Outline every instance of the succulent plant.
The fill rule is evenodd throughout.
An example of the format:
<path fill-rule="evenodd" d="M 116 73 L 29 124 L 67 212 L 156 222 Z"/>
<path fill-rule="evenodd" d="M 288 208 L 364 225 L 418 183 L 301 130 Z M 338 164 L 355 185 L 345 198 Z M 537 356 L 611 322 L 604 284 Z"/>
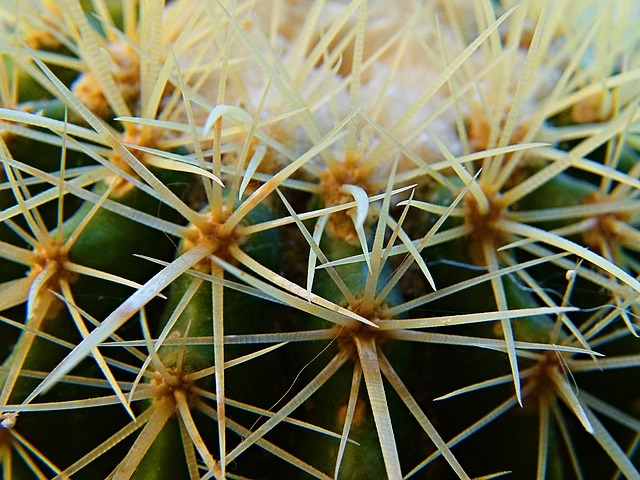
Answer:
<path fill-rule="evenodd" d="M 0 0 L 0 462 L 3 479 L 424 478 L 640 479 L 639 200 L 640 5 L 632 0 L 463 1 L 303 0 L 243 1 L 81 0 Z"/>

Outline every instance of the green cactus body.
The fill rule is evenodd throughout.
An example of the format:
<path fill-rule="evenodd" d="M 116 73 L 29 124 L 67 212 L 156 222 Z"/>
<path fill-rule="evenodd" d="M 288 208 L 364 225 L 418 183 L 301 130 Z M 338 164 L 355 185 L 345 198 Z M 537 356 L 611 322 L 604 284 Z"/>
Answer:
<path fill-rule="evenodd" d="M 160 480 L 165 479 L 186 478 L 188 472 L 186 468 L 186 462 L 182 455 L 176 455 L 176 452 L 180 453 L 182 449 L 179 443 L 180 435 L 180 427 L 176 418 L 169 418 L 166 423 L 131 478 L 140 480 L 151 478 Z"/>
<path fill-rule="evenodd" d="M 397 345 L 392 340 L 386 341 L 382 336 L 378 336 L 373 328 L 354 323 L 348 327 L 333 326 L 332 330 L 335 336 L 332 344 L 316 360 L 309 356 L 316 348 L 296 346 L 288 356 L 291 362 L 312 362 L 308 365 L 314 370 L 313 364 L 339 351 L 347 351 L 351 360 L 331 377 L 328 383 L 308 400 L 301 414 L 305 420 L 338 433 L 344 431 L 347 415 L 350 419 L 349 440 L 343 447 L 344 451 L 340 452 L 340 442 L 337 438 L 321 437 L 317 433 L 307 432 L 296 433 L 296 438 L 305 438 L 303 442 L 292 443 L 292 448 L 299 450 L 303 458 L 309 458 L 311 463 L 327 473 L 339 472 L 338 478 L 353 479 L 378 478 L 385 469 L 385 465 L 373 413 L 368 405 L 360 361 L 354 341 L 355 337 L 366 337 L 369 330 L 378 349 L 382 349 L 399 372 L 406 374 L 410 369 L 411 345 Z M 368 316 L 375 322 L 376 312 L 364 313 L 368 306 L 358 303 L 364 301 L 364 285 L 368 276 L 372 275 L 366 263 L 361 262 L 335 267 L 335 273 L 354 297 L 356 303 L 352 305 L 325 269 L 319 270 L 315 276 L 313 292 L 342 306 Z M 415 454 L 415 437 L 412 449 L 410 438 L 417 433 L 410 423 L 410 419 L 403 415 L 401 403 L 392 393 L 386 400 L 388 406 L 396 413 L 393 427 L 396 431 L 396 439 L 403 448 L 402 453 L 407 461 Z M 329 261 L 344 258 L 361 252 L 360 247 L 325 231 L 320 246 Z M 384 315 L 384 309 L 401 303 L 402 296 L 398 288 L 394 288 L 386 296 L 383 305 L 379 306 L 379 313 Z M 296 322 L 305 328 L 326 328 L 326 322 L 314 317 L 303 317 Z M 381 291 L 392 272 L 390 265 L 386 264 L 376 277 L 380 280 L 376 292 Z M 311 374 L 305 372 L 305 378 Z M 361 386 L 354 391 L 356 385 Z"/>
<path fill-rule="evenodd" d="M 198 416 L 199 405 L 208 401 L 206 397 L 199 398 L 200 393 L 215 391 L 214 373 L 211 369 L 214 363 L 213 337 L 214 319 L 212 281 L 185 274 L 173 283 L 165 309 L 166 317 L 159 323 L 163 334 L 176 344 L 164 346 L 158 350 L 158 359 L 180 385 L 171 388 L 184 392 L 194 416 Z M 184 413 L 170 396 L 160 395 L 145 403 L 146 408 L 156 408 L 157 412 L 169 407 L 175 410 L 162 428 L 135 470 L 133 478 L 175 478 L 176 474 L 185 475 L 187 463 L 181 453 L 177 459 L 174 452 L 183 450 L 189 455 L 184 443 Z M 270 380 L 269 372 L 281 367 L 280 358 L 270 355 L 263 359 L 259 368 L 244 369 L 242 364 L 235 367 L 225 377 L 225 396 L 239 402 L 254 400 L 256 390 L 260 391 L 264 409 L 274 403 L 282 392 L 280 383 Z M 224 292 L 224 308 L 225 330 L 228 335 L 235 336 L 252 333 L 261 328 L 260 324 L 276 318 L 277 312 L 273 307 L 272 302 L 229 289 Z M 278 236 L 273 230 L 254 234 L 242 240 L 242 250 L 261 261 L 264 265 L 277 266 L 280 253 Z M 252 211 L 244 220 L 245 225 L 267 221 L 270 217 L 269 209 L 261 206 Z M 227 349 L 231 357 L 238 357 L 251 351 L 239 346 Z M 255 416 L 236 412 L 230 417 L 250 422 Z M 197 380 L 187 380 L 190 376 L 202 371 L 210 372 Z M 161 376 L 156 372 L 151 384 L 164 385 Z M 205 342 L 200 345 L 188 345 L 189 339 L 199 339 Z M 216 442 L 207 442 L 209 449 L 215 452 Z M 196 269 L 206 274 L 206 263 Z"/>
<path fill-rule="evenodd" d="M 81 312 L 100 319 L 114 309 L 131 291 L 132 287 L 106 279 L 80 275 L 64 266 L 68 262 L 135 282 L 143 282 L 151 276 L 155 268 L 150 262 L 134 256 L 141 255 L 162 259 L 171 254 L 173 243 L 165 236 L 158 237 L 154 230 L 135 221 L 102 208 L 95 211 L 94 204 L 87 202 L 65 221 L 59 232 L 55 230 L 47 234 L 51 244 L 35 251 L 30 277 L 35 283 L 39 270 L 59 266 L 46 287 L 70 300 L 64 289 L 70 287 L 79 310 L 72 312 L 79 318 Z M 48 371 L 61 361 L 68 352 L 68 348 L 36 335 L 32 332 L 23 332 L 16 342 L 13 353 L 4 360 L 2 376 L 3 394 L 9 404 L 20 404 L 40 382 L 39 377 L 19 376 L 7 384 L 10 370 L 15 373 L 15 367 L 37 373 Z M 51 293 L 43 289 L 35 297 L 27 324 L 31 329 L 71 344 L 78 343 L 79 328 L 62 302 Z M 139 190 L 133 189 L 111 200 L 141 212 L 158 216 L 162 212 L 158 200 Z M 40 414 L 44 420 L 20 421 L 19 431 L 28 437 L 38 437 L 45 429 L 60 430 L 59 419 Z M 67 443 L 63 454 L 56 454 L 68 462 L 85 450 L 87 439 L 92 437 L 84 430 L 74 436 L 74 441 Z M 166 180 L 184 190 L 192 180 L 183 174 L 164 174 Z M 92 189 L 95 195 L 105 195 L 109 187 L 105 183 L 99 183 Z M 94 413 L 77 412 L 74 421 L 90 421 Z M 54 452 L 61 451 L 60 445 L 51 444 Z M 84 367 L 84 373 L 92 373 L 93 367 Z M 113 431 L 109 426 L 95 431 Z M 73 236 L 73 243 L 69 246 L 65 244 Z M 3 273 L 11 275 L 11 269 L 4 269 Z M 64 398 L 64 394 L 58 394 L 55 398 Z M 37 146 L 32 151 L 41 153 Z M 17 315 L 23 315 L 21 308 Z"/>

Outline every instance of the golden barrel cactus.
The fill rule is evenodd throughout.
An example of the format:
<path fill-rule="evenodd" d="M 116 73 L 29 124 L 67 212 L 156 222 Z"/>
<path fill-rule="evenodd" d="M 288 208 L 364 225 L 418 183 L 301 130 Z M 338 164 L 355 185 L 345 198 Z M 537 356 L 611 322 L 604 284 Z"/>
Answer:
<path fill-rule="evenodd" d="M 393 479 L 407 478 L 640 479 L 639 198 L 640 4 L 633 0 L 412 1 L 354 0 L 59 0 L 0 0 L 0 469 L 2 479 L 159 479 L 288 478 Z"/>

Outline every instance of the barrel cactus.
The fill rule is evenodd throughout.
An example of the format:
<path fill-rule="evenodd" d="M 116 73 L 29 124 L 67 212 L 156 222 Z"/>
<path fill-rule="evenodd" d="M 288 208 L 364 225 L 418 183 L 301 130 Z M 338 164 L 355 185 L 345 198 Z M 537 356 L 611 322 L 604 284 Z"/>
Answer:
<path fill-rule="evenodd" d="M 0 0 L 0 461 L 3 479 L 430 478 L 640 479 L 639 211 L 640 4 L 633 0 L 464 1 L 302 0 L 171 1 L 153 0 Z"/>

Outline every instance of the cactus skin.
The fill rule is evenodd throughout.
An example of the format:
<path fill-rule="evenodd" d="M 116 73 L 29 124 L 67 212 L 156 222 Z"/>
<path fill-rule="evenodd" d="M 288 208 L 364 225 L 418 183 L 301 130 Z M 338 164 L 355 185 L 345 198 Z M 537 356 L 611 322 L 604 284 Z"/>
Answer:
<path fill-rule="evenodd" d="M 638 337 L 640 178 L 637 104 L 640 97 L 637 26 L 640 10 L 631 0 L 617 0 L 606 6 L 583 2 L 531 0 L 512 10 L 513 1 L 390 3 L 378 1 L 239 2 L 231 9 L 227 2 L 100 0 L 25 1 L 18 13 L 12 0 L 0 0 L 0 465 L 1 479 L 334 478 L 341 440 L 339 479 L 487 478 L 508 470 L 512 479 L 640 478 L 639 344 Z M 104 340 L 92 344 L 96 328 L 109 331 Z M 52 381 L 50 391 L 39 392 L 44 377 Z M 115 164 L 108 174 L 97 158 Z M 112 187 L 106 203 L 94 205 Z M 77 366 L 60 377 L 67 362 Z"/>

